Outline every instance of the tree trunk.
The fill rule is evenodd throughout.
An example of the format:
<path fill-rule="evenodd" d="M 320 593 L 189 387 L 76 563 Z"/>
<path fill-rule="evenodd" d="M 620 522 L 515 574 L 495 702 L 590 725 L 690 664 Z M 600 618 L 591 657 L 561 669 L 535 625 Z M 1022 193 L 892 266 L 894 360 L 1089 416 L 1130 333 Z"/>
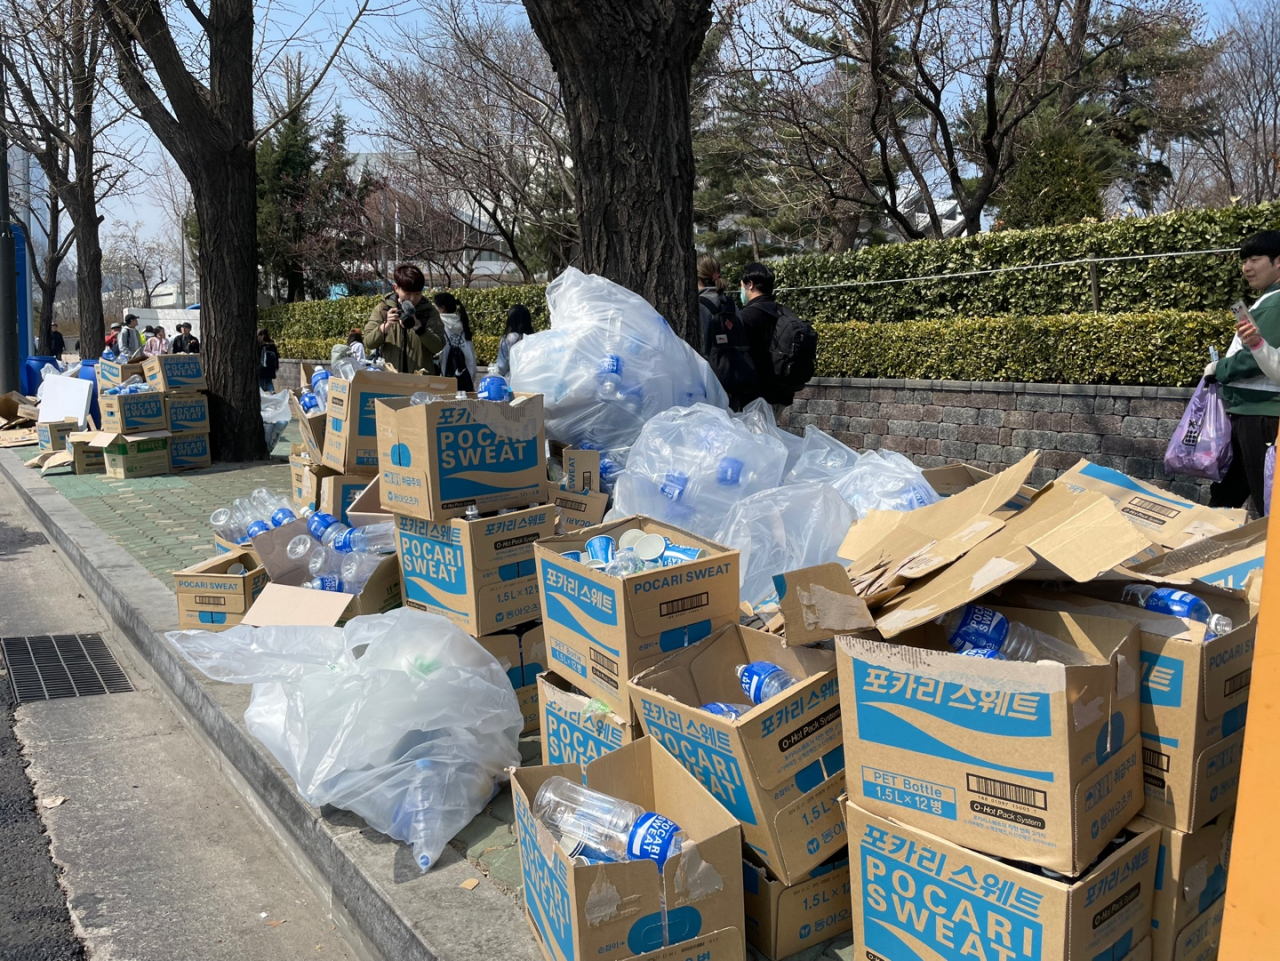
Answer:
<path fill-rule="evenodd" d="M 66 205 L 76 231 L 77 273 L 77 310 L 79 322 L 80 355 L 84 358 L 100 358 L 104 345 L 104 335 L 102 257 L 99 232 L 100 220 L 94 195 L 91 189 L 87 194 L 76 191 L 75 203 Z"/>
<path fill-rule="evenodd" d="M 625 3 L 600 3 L 589 0 L 523 0 L 533 27 L 547 52 L 561 84 L 572 148 L 583 269 L 601 274 L 647 298 L 686 342 L 699 343 L 693 196 L 695 170 L 690 124 L 690 72 L 711 21 L 710 0 L 631 0 Z"/>
<path fill-rule="evenodd" d="M 201 164 L 198 176 L 190 184 L 201 233 L 198 256 L 201 285 L 201 352 L 210 390 L 211 445 L 214 458 L 223 461 L 259 460 L 268 456 L 261 422 L 256 341 L 257 317 L 257 283 L 256 252 L 252 239 L 256 236 L 256 173 L 253 149 L 242 143 L 231 148 L 218 164 Z"/>

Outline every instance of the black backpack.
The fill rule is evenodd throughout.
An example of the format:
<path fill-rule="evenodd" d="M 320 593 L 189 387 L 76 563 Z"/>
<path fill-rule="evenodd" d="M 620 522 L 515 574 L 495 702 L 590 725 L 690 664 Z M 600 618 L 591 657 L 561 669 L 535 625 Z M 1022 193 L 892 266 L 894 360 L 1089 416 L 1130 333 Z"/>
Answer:
<path fill-rule="evenodd" d="M 444 355 L 442 375 L 446 377 L 454 377 L 457 381 L 457 389 L 469 392 L 475 391 L 474 385 L 461 344 L 447 339 Z"/>
<path fill-rule="evenodd" d="M 759 383 L 759 375 L 751 355 L 745 327 L 736 314 L 729 298 L 710 289 L 699 297 L 700 305 L 710 313 L 705 347 L 707 362 L 731 399 L 743 395 L 755 396 Z"/>
<path fill-rule="evenodd" d="M 775 326 L 770 345 L 770 351 L 773 367 L 774 388 L 773 393 L 793 395 L 802 389 L 815 374 L 818 337 L 815 328 L 808 322 L 800 318 L 786 307 L 775 302 L 770 305 L 776 318 Z"/>

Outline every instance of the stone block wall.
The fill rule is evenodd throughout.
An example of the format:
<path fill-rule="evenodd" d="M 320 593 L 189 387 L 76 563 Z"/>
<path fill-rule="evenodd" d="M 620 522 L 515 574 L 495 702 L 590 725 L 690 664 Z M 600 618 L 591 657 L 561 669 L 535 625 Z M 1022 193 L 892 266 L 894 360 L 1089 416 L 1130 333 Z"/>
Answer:
<path fill-rule="evenodd" d="M 885 448 L 906 454 L 921 468 L 962 461 L 996 472 L 1034 449 L 1042 451 L 1040 465 L 1030 479 L 1038 486 L 1051 480 L 1084 458 L 1115 469 L 1202 503 L 1207 501 L 1208 483 L 1164 476 L 1164 451 L 1193 391 L 1188 388 L 837 378 L 819 378 L 812 381 L 783 416 L 781 425 L 799 434 L 811 423 L 859 450 Z"/>

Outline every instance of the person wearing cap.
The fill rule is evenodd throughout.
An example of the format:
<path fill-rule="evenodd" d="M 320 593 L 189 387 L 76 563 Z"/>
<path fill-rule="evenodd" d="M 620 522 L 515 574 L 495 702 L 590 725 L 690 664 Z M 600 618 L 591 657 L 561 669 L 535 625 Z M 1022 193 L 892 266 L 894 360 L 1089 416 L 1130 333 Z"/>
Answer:
<path fill-rule="evenodd" d="M 120 322 L 114 322 L 110 324 L 110 331 L 105 340 L 105 346 L 110 349 L 114 353 L 117 349 L 119 335 L 122 325 Z"/>
<path fill-rule="evenodd" d="M 192 326 L 189 322 L 183 322 L 178 325 L 178 335 L 173 339 L 171 347 L 173 353 L 186 353 L 199 354 L 200 345 L 198 339 L 191 334 Z"/>
<path fill-rule="evenodd" d="M 132 314 L 127 314 L 124 320 L 124 325 L 120 330 L 117 342 L 119 346 L 117 353 L 124 355 L 125 360 L 132 360 L 142 353 L 143 343 L 137 327 L 138 317 Z"/>
<path fill-rule="evenodd" d="M 60 361 L 65 350 L 65 340 L 62 334 L 59 332 L 57 323 L 52 323 L 48 347 L 50 355 Z"/>

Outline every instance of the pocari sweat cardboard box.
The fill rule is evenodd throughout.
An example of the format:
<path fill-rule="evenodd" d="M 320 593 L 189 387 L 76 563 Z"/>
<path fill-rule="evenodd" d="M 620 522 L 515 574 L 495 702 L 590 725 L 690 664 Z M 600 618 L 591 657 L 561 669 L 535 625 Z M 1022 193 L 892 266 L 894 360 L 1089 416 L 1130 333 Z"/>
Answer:
<path fill-rule="evenodd" d="M 212 465 L 210 434 L 206 433 L 184 433 L 171 436 L 169 447 L 171 471 L 181 471 L 203 469 Z"/>
<path fill-rule="evenodd" d="M 793 885 L 846 845 L 839 798 L 845 791 L 845 754 L 840 723 L 841 709 L 835 656 L 831 651 L 799 647 L 783 648 L 775 636 L 733 624 L 667 658 L 632 679 L 631 696 L 643 730 L 670 751 L 742 825 L 745 843 L 782 882 Z M 736 675 L 734 667 L 759 661 L 776 663 L 801 682 L 732 720 L 700 709 L 704 703 L 750 703 Z"/>
<path fill-rule="evenodd" d="M 621 748 L 642 736 L 641 726 L 632 722 L 630 710 L 624 718 L 614 713 L 601 700 L 591 698 L 577 689 L 568 681 L 551 671 L 538 675 L 538 698 L 543 764 L 577 764 L 584 767 L 602 755 Z"/>
<path fill-rule="evenodd" d="M 142 363 L 127 364 L 103 359 L 97 364 L 97 379 L 100 389 L 120 385 L 134 376 L 145 378 L 144 367 Z"/>
<path fill-rule="evenodd" d="M 574 492 L 562 489 L 552 489 L 551 500 L 560 513 L 560 532 L 564 533 L 596 526 L 602 523 L 609 504 L 609 495 L 596 492 Z"/>
<path fill-rule="evenodd" d="M 317 509 L 331 514 L 353 527 L 348 517 L 348 510 L 368 485 L 371 477 L 367 474 L 336 474 L 326 470 L 319 481 L 319 496 Z"/>
<path fill-rule="evenodd" d="M 428 520 L 440 520 L 464 515 L 469 506 L 475 505 L 481 513 L 547 502 L 548 490 L 543 400 L 540 394 L 516 394 L 510 404 L 477 399 L 472 394 L 465 400 L 454 399 L 414 406 L 407 397 L 382 401 L 377 406 L 377 461 L 381 482 L 382 504 L 387 511 Z"/>
<path fill-rule="evenodd" d="M 306 444 L 296 444 L 291 446 L 291 454 L 289 460 L 291 479 L 291 496 L 296 506 L 302 509 L 318 509 L 319 492 L 321 479 L 332 472 L 326 470 L 311 459 Z"/>
<path fill-rule="evenodd" d="M 474 635 L 492 634 L 539 617 L 541 609 L 533 553 L 536 540 L 554 535 L 554 511 L 545 505 L 468 521 L 459 517 L 438 522 L 396 514 L 397 550 L 403 576 L 406 606 L 442 615 Z"/>
<path fill-rule="evenodd" d="M 539 710 L 537 677 L 544 669 L 545 645 L 542 641 L 541 626 L 536 624 L 519 625 L 512 631 L 477 637 L 476 641 L 498 660 L 505 670 L 515 692 L 524 718 L 522 733 L 537 731 L 539 723 Z"/>
<path fill-rule="evenodd" d="M 1217 954 L 1234 822 L 1234 811 L 1226 811 L 1195 832 L 1184 833 L 1141 817 L 1131 824 L 1131 830 L 1161 829 L 1152 925 L 1153 956 L 1157 961 L 1209 961 Z"/>
<path fill-rule="evenodd" d="M 548 651 L 552 669 L 588 694 L 605 702 L 616 713 L 624 717 L 631 709 L 627 681 L 665 655 L 710 635 L 715 629 L 738 620 L 739 552 L 644 517 L 636 516 L 548 539 L 534 545 Z M 630 528 L 663 535 L 676 543 L 703 549 L 704 557 L 681 564 L 617 578 L 561 556 L 564 551 L 582 551 L 592 536 L 606 535 L 616 539 Z"/>
<path fill-rule="evenodd" d="M 1185 587 L 1207 602 L 1214 612 L 1229 616 L 1237 627 L 1229 633 L 1206 641 L 1204 624 L 1144 610 L 1121 601 L 1126 583 L 1102 580 L 1081 589 L 1098 593 L 1098 597 L 1029 589 L 1002 592 L 1002 600 L 1015 605 L 1122 619 L 1139 625 L 1142 667 L 1141 698 L 1142 757 L 1146 800 L 1143 815 L 1182 831 L 1192 831 L 1234 805 L 1237 794 L 1257 623 L 1242 592 L 1193 583 Z"/>
<path fill-rule="evenodd" d="M 147 383 L 159 391 L 200 391 L 208 389 L 200 354 L 183 354 L 160 355 L 147 358 L 142 365 Z"/>
<path fill-rule="evenodd" d="M 74 473 L 79 474 L 88 474 L 105 473 L 105 461 L 103 452 L 99 449 L 90 449 L 89 444 L 97 432 L 74 432 L 68 435 L 66 453 L 70 454 Z"/>
<path fill-rule="evenodd" d="M 968 847 L 1039 865 L 1066 874 L 1078 874 L 1143 807 L 1139 728 L 1139 651 L 1137 627 L 1129 621 L 996 607 L 1005 617 L 1046 633 L 1097 657 L 1098 663 L 1072 667 L 1052 662 L 996 661 L 951 653 L 940 626 L 931 624 L 890 643 L 853 635 L 837 637 L 846 755 L 858 765 L 847 774 L 850 799 L 866 810 L 910 824 Z"/>
<path fill-rule="evenodd" d="M 1243 589 L 1250 574 L 1263 566 L 1266 548 L 1268 518 L 1264 517 L 1251 522 L 1240 528 L 1197 541 L 1187 547 L 1172 551 L 1131 569 L 1146 575 L 1181 580 L 1197 580 L 1227 588 Z"/>
<path fill-rule="evenodd" d="M 224 630 L 238 623 L 269 582 L 267 573 L 254 553 L 238 549 L 173 573 L 174 589 L 177 599 L 180 629 Z M 234 565 L 243 566 L 244 573 L 233 574 L 228 571 Z"/>
<path fill-rule="evenodd" d="M 74 418 L 68 418 L 60 422 L 37 422 L 37 435 L 38 443 L 40 451 L 62 451 L 66 449 L 69 435 L 80 431 L 79 422 Z"/>
<path fill-rule="evenodd" d="M 171 434 L 162 430 L 135 434 L 126 434 L 109 431 L 98 431 L 87 443 L 88 448 L 102 450 L 106 477 L 121 479 L 164 475 L 170 473 L 169 448 Z"/>
<path fill-rule="evenodd" d="M 451 378 L 360 369 L 349 382 L 332 376 L 328 382 L 328 400 L 322 464 L 340 473 L 359 473 L 372 474 L 379 470 L 376 401 L 402 397 L 406 405 L 411 394 L 421 391 L 452 394 L 456 392 L 456 381 Z"/>
<path fill-rule="evenodd" d="M 104 429 L 120 433 L 137 433 L 167 430 L 164 395 L 157 391 L 143 393 L 100 396 L 99 403 Z"/>
<path fill-rule="evenodd" d="M 798 883 L 788 886 L 771 876 L 767 869 L 746 858 L 743 863 L 744 905 L 747 941 L 771 961 L 781 960 L 852 929 L 852 912 L 850 869 L 847 849 L 842 854 L 817 867 Z"/>
<path fill-rule="evenodd" d="M 321 410 L 305 411 L 301 405 L 300 398 L 305 388 L 290 390 L 288 399 L 290 410 L 298 424 L 306 451 L 315 467 L 322 467 L 323 463 L 328 416 L 326 412 Z"/>
<path fill-rule="evenodd" d="M 165 395 L 165 407 L 168 430 L 172 433 L 208 433 L 211 428 L 208 399 L 204 394 L 185 392 L 175 392 Z"/>
<path fill-rule="evenodd" d="M 741 847 L 741 834 L 736 822 L 674 759 L 647 737 L 594 760 L 585 770 L 574 764 L 522 768 L 512 771 L 512 788 L 523 875 L 526 915 L 547 961 L 642 959 L 646 961 L 741 961 L 745 957 Z M 668 858 L 660 874 L 656 861 L 644 857 L 622 862 L 576 864 L 531 812 L 539 788 L 554 775 L 585 783 L 592 789 L 635 804 L 677 824 L 686 834 L 684 853 Z M 659 832 L 669 825 L 660 819 L 654 826 Z M 664 927 L 670 946 L 663 948 Z"/>
<path fill-rule="evenodd" d="M 347 523 L 351 526 L 367 526 L 380 523 L 394 523 L 394 515 L 383 510 L 380 501 L 380 481 L 376 474 L 373 478 L 365 477 L 366 486 L 347 507 Z"/>
<path fill-rule="evenodd" d="M 853 933 L 857 958 L 870 961 L 1120 961 L 1149 956 L 1148 936 L 1153 907 L 1159 832 L 1155 828 L 1139 833 L 1077 878 L 1060 881 L 977 852 L 894 819 L 867 812 L 851 802 L 847 804 L 852 886 Z"/>

